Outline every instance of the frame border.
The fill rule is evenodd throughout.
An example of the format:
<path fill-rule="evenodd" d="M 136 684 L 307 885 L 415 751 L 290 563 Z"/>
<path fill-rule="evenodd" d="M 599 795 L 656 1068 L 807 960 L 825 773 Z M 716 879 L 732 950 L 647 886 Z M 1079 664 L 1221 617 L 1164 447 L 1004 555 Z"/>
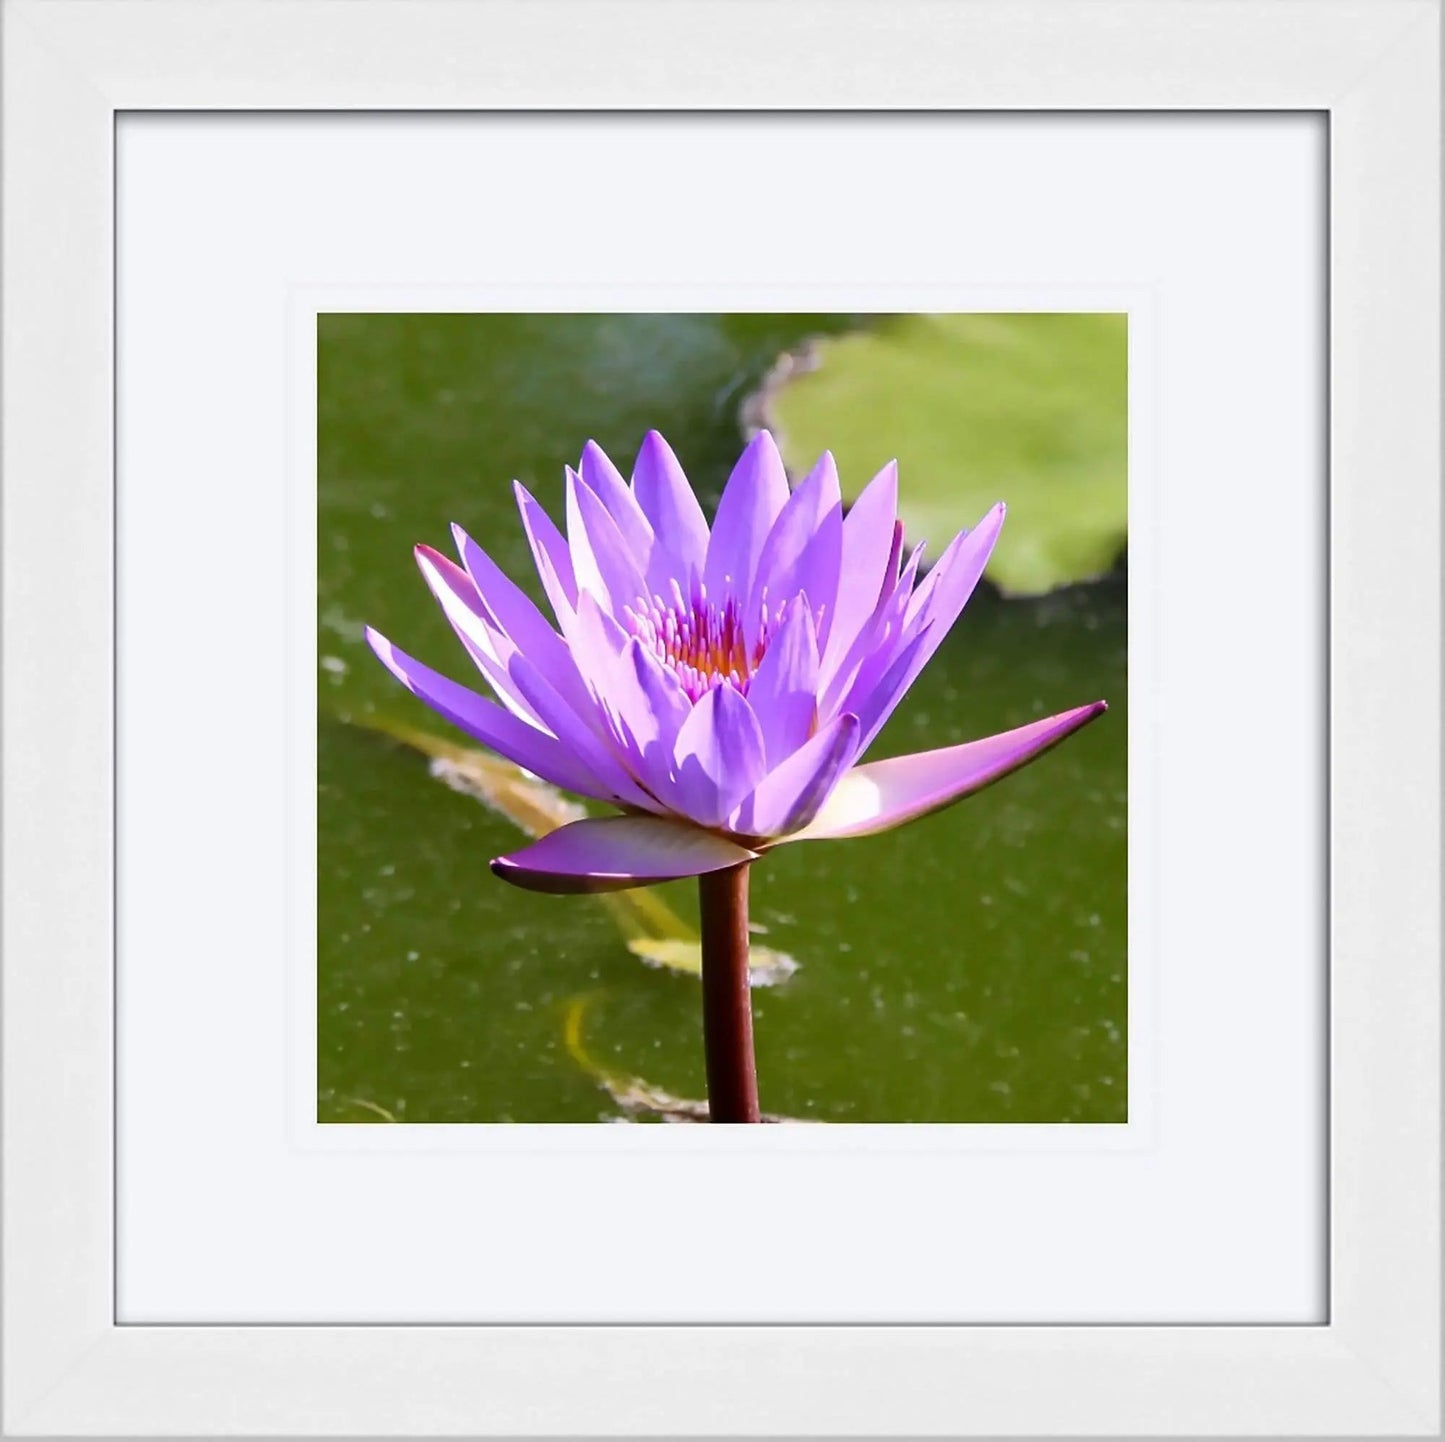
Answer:
<path fill-rule="evenodd" d="M 1440 1434 L 1440 25 L 1442 0 L 847 0 L 530 0 L 59 0 L 0 0 L 3 29 L 4 816 L 4 1426 L 6 1435 L 911 1434 Z M 1307 109 L 1327 112 L 1330 130 L 1330 771 L 1331 1319 L 1324 1327 L 411 1327 L 116 1327 L 112 1303 L 113 353 L 112 127 L 124 109 L 405 109 Z M 55 586 L 44 560 L 62 535 L 69 546 L 65 585 Z"/>

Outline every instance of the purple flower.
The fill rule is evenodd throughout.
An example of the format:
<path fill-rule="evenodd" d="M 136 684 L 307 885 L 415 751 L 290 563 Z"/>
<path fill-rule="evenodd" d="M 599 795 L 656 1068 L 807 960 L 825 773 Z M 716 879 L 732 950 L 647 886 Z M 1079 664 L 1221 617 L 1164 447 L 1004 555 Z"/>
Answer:
<path fill-rule="evenodd" d="M 920 582 L 921 545 L 903 562 L 895 464 L 880 471 L 844 516 L 835 464 L 827 454 L 790 493 L 782 459 L 766 431 L 747 447 L 727 484 L 711 530 L 678 462 L 660 434 L 646 436 L 629 485 L 594 442 L 567 476 L 565 538 L 525 488 L 516 487 L 521 514 L 556 627 L 465 533 L 454 527 L 461 567 L 424 545 L 416 552 L 426 580 L 496 701 L 463 687 L 409 657 L 370 628 L 367 638 L 381 660 L 407 688 L 469 736 L 548 782 L 620 808 L 623 814 L 575 821 L 491 865 L 501 878 L 536 891 L 575 892 L 621 889 L 736 867 L 784 841 L 862 836 L 897 826 L 967 796 L 1033 759 L 1104 711 L 1102 700 L 983 740 L 861 765 L 857 764 L 960 613 L 982 574 L 1004 520 L 1003 504 L 954 540 Z"/>

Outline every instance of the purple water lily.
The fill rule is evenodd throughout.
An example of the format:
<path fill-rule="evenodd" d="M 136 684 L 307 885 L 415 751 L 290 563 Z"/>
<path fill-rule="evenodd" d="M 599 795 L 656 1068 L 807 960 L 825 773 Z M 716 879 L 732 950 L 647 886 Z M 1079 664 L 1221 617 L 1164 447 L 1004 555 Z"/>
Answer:
<path fill-rule="evenodd" d="M 759 1120 L 747 971 L 747 879 L 750 863 L 782 842 L 867 836 L 956 802 L 1035 758 L 1107 709 L 1102 700 L 980 741 L 864 764 L 861 758 L 957 618 L 979 580 L 1004 520 L 1002 503 L 954 540 L 920 581 L 921 545 L 904 562 L 895 465 L 880 471 L 844 515 L 836 467 L 827 453 L 791 492 L 778 449 L 765 431 L 748 445 L 727 483 L 711 530 L 676 457 L 656 431 L 645 438 L 629 484 L 594 442 L 566 478 L 566 538 L 527 491 L 516 485 L 521 516 L 557 626 L 458 528 L 459 566 L 425 545 L 416 550 L 426 580 L 496 700 L 492 701 L 419 663 L 370 628 L 366 636 L 381 660 L 410 691 L 472 738 L 548 782 L 619 808 L 622 814 L 577 820 L 490 864 L 500 878 L 539 892 L 597 892 L 697 876 L 701 896 L 704 1028 L 710 1114 L 715 1122 Z"/>
<path fill-rule="evenodd" d="M 497 875 L 522 887 L 555 893 L 621 889 L 738 866 L 783 842 L 861 836 L 897 826 L 965 797 L 1041 754 L 1106 709 L 1101 700 L 978 742 L 856 765 L 952 626 L 980 578 L 1004 520 L 1002 503 L 953 541 L 919 583 L 920 546 L 902 563 L 903 526 L 896 518 L 897 469 L 890 463 L 844 513 L 836 467 L 827 453 L 791 492 L 780 455 L 767 431 L 750 442 L 728 481 L 711 530 L 679 463 L 661 435 L 651 432 L 642 444 L 630 486 L 594 442 L 566 478 L 566 539 L 522 485 L 515 486 L 521 515 L 557 628 L 460 528 L 454 528 L 461 567 L 424 545 L 416 553 L 426 579 L 496 702 L 458 685 L 405 654 L 371 628 L 367 640 L 404 686 L 475 740 L 558 787 L 619 807 L 626 814 L 576 821 L 491 864 Z"/>

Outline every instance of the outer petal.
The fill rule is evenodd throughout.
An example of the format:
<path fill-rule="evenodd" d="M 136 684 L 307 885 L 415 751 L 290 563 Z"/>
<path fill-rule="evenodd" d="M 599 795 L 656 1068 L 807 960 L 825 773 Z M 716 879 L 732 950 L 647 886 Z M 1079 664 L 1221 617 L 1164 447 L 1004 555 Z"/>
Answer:
<path fill-rule="evenodd" d="M 583 592 L 567 635 L 573 653 L 583 661 L 583 675 L 591 697 L 589 712 L 610 739 L 609 746 L 620 762 L 662 809 L 684 810 L 677 797 L 675 751 L 676 737 L 693 706 L 675 678 L 617 625 L 590 593 Z M 645 809 L 660 809 L 649 802 Z"/>
<path fill-rule="evenodd" d="M 392 646 L 388 640 L 369 627 L 365 637 L 380 660 L 403 685 L 437 713 L 489 749 L 547 781 L 562 788 L 600 799 L 611 799 L 610 792 L 568 747 L 497 705 L 445 677 Z"/>
<path fill-rule="evenodd" d="M 523 525 L 528 537 L 540 578 L 559 623 L 576 608 L 578 591 L 570 553 L 565 539 L 547 513 L 519 481 L 513 484 Z"/>
<path fill-rule="evenodd" d="M 697 702 L 679 730 L 675 750 L 677 795 L 682 813 L 701 826 L 719 826 L 762 777 L 765 766 L 764 740 L 758 722 L 745 697 L 728 685 L 715 686 Z"/>
<path fill-rule="evenodd" d="M 708 545 L 709 532 L 703 511 L 673 452 L 659 433 L 651 430 L 645 437 L 633 468 L 632 488 L 639 507 L 651 525 L 656 541 L 646 576 L 649 592 L 665 594 L 668 580 L 675 576 L 684 592 L 689 592 L 693 575 L 702 576 Z"/>
<path fill-rule="evenodd" d="M 676 739 L 691 710 L 691 704 L 674 675 L 663 667 L 635 638 L 627 643 L 622 660 L 623 673 L 616 688 L 616 711 L 620 725 L 626 729 L 634 746 L 640 747 L 642 762 L 639 777 L 650 792 L 671 809 L 677 809 L 675 770 Z"/>
<path fill-rule="evenodd" d="M 615 817 L 582 819 L 555 830 L 524 849 L 490 862 L 495 875 L 525 889 L 553 893 L 576 893 L 621 890 L 728 868 L 756 859 L 758 853 L 687 823 L 652 817 Z"/>
<path fill-rule="evenodd" d="M 858 718 L 846 713 L 830 723 L 772 771 L 759 784 L 733 815 L 730 828 L 745 836 L 787 838 L 787 834 L 807 825 L 824 803 L 856 755 L 859 730 Z"/>
<path fill-rule="evenodd" d="M 764 543 L 789 497 L 786 473 L 780 454 L 770 434 L 763 430 L 747 446 L 728 480 L 715 517 L 708 548 L 704 579 L 709 596 L 716 602 L 731 594 L 741 599 L 750 595 Z"/>
<path fill-rule="evenodd" d="M 934 615 L 946 617 L 946 625 L 951 625 L 971 594 L 981 576 L 1004 523 L 1007 507 L 1001 502 L 993 507 L 972 530 L 961 532 L 953 539 L 915 592 L 909 610 L 910 621 L 927 609 Z"/>
<path fill-rule="evenodd" d="M 611 516 L 641 571 L 646 572 L 654 542 L 653 528 L 626 482 L 598 444 L 590 439 L 584 448 L 579 465 L 580 475 Z"/>
<path fill-rule="evenodd" d="M 839 588 L 823 659 L 824 674 L 831 674 L 873 612 L 886 587 L 897 575 L 896 559 L 890 572 L 887 566 L 895 544 L 898 483 L 897 463 L 891 461 L 863 490 L 843 518 L 841 548 L 841 584 Z"/>
<path fill-rule="evenodd" d="M 572 708 L 550 683 L 549 679 L 519 651 L 509 661 L 508 674 L 527 703 L 557 738 L 599 781 L 605 789 L 597 793 L 605 799 L 650 810 L 664 809 L 636 782 L 632 770 L 617 753 L 624 748 L 610 744 L 602 728 L 604 718 L 592 702 L 580 713 Z"/>
<path fill-rule="evenodd" d="M 904 641 L 901 650 L 895 653 L 883 673 L 868 685 L 862 677 L 853 696 L 847 704 L 855 708 L 861 722 L 860 754 L 870 745 L 921 668 L 920 655 L 933 649 L 932 629 L 926 625 L 919 633 Z"/>
<path fill-rule="evenodd" d="M 920 542 L 899 575 L 885 588 L 872 614 L 860 628 L 852 644 L 823 684 L 820 705 L 821 714 L 830 715 L 843 710 L 856 711 L 885 674 L 907 638 L 906 617 L 917 571 L 927 543 Z"/>
<path fill-rule="evenodd" d="M 594 708 L 604 703 L 622 660 L 630 636 L 591 594 L 584 591 L 579 597 L 579 607 L 567 626 L 566 638 Z"/>
<path fill-rule="evenodd" d="M 636 602 L 645 590 L 643 572 L 612 516 L 588 485 L 570 467 L 567 472 L 567 522 L 569 546 L 579 589 L 589 591 L 612 613 L 619 613 L 623 606 Z"/>
<path fill-rule="evenodd" d="M 458 525 L 452 531 L 460 554 L 478 595 L 508 645 L 497 657 L 506 665 L 511 653 L 519 650 L 545 671 L 551 684 L 574 709 L 585 705 L 587 694 L 570 651 L 562 638 L 532 601 Z"/>
<path fill-rule="evenodd" d="M 787 840 L 835 839 L 862 836 L 893 828 L 946 806 L 981 789 L 1031 761 L 1107 710 L 1107 703 L 1100 701 L 998 735 L 952 747 L 884 760 L 857 767 L 847 773 L 809 826 Z"/>
<path fill-rule="evenodd" d="M 768 764 L 774 767 L 809 738 L 817 715 L 818 651 L 809 596 L 801 595 L 793 600 L 749 685 L 747 698 L 756 715 L 763 734 Z"/>
<path fill-rule="evenodd" d="M 869 712 L 862 745 L 866 748 L 951 629 L 979 581 L 1002 526 L 1006 509 L 1001 503 L 991 510 L 973 531 L 957 536 L 911 597 L 905 619 L 904 647 L 909 648 L 910 662 L 902 675 L 888 674 L 880 684 L 890 692 L 879 706 L 873 698 L 853 708 Z M 850 695 L 850 708 L 856 698 Z"/>
<path fill-rule="evenodd" d="M 517 715 L 545 729 L 545 725 L 520 695 L 506 671 L 506 665 L 516 648 L 506 636 L 496 630 L 494 618 L 482 600 L 469 574 L 429 546 L 417 545 L 415 556 L 428 586 L 474 663 L 483 673 L 500 701 Z"/>
<path fill-rule="evenodd" d="M 819 643 L 825 642 L 837 600 L 842 552 L 842 503 L 836 467 L 831 454 L 825 453 L 804 480 L 793 490 L 764 543 L 745 616 L 751 621 L 760 615 L 765 599 L 773 608 L 806 591 L 817 614 Z"/>

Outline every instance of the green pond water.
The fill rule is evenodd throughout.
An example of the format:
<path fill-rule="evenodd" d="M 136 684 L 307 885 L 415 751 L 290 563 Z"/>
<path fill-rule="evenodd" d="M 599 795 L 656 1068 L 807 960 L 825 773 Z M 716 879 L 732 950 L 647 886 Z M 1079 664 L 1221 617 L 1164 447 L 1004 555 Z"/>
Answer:
<path fill-rule="evenodd" d="M 596 1122 L 626 1115 L 595 1072 L 638 1078 L 675 1098 L 703 1096 L 699 987 L 694 977 L 645 965 L 628 951 L 614 916 L 595 898 L 536 896 L 495 880 L 486 862 L 527 840 L 513 821 L 434 779 L 425 756 L 377 728 L 408 727 L 467 744 L 388 676 L 361 639 L 366 622 L 436 668 L 484 690 L 413 565 L 414 542 L 450 549 L 449 523 L 456 520 L 541 601 L 510 490 L 517 477 L 561 520 L 562 470 L 595 437 L 626 471 L 643 432 L 655 426 L 670 439 L 710 512 L 741 446 L 739 410 L 785 349 L 869 322 L 850 316 L 346 316 L 323 317 L 319 331 L 318 1118 L 326 1122 Z M 1123 571 L 1036 599 L 1006 599 L 984 584 L 869 753 L 874 757 L 959 743 L 1105 696 L 1111 712 L 1038 762 L 946 812 L 877 838 L 782 847 L 752 869 L 757 942 L 796 959 L 794 975 L 753 995 L 763 1108 L 782 1116 L 844 1122 L 1119 1122 L 1127 1118 L 1126 809 L 1126 583 Z M 658 894 L 695 924 L 695 885 L 676 882 Z"/>

